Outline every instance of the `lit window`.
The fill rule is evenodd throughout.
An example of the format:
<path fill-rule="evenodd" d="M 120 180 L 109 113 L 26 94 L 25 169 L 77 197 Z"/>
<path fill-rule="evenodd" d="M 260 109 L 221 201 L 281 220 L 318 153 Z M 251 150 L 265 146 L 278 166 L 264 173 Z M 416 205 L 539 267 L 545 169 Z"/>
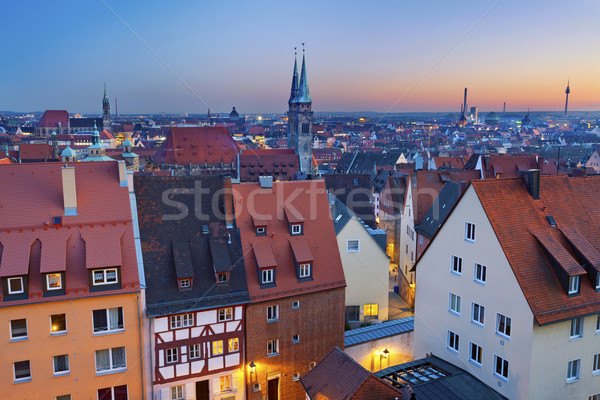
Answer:
<path fill-rule="evenodd" d="M 65 355 L 54 356 L 53 359 L 53 367 L 54 375 L 65 375 L 69 374 L 69 358 L 67 354 L 63 354 Z"/>
<path fill-rule="evenodd" d="M 172 400 L 181 400 L 185 399 L 184 394 L 184 387 L 183 385 L 179 385 L 170 388 L 171 397 L 169 398 Z"/>
<path fill-rule="evenodd" d="M 28 336 L 26 319 L 19 319 L 15 320 L 11 320 L 10 322 L 11 334 L 11 339 L 13 339 L 22 340 L 27 339 Z"/>
<path fill-rule="evenodd" d="M 364 307 L 364 316 L 366 317 L 370 317 L 370 319 L 377 319 L 378 317 L 378 304 L 365 304 Z"/>
<path fill-rule="evenodd" d="M 359 250 L 359 240 L 347 240 L 347 252 L 358 252 Z"/>
<path fill-rule="evenodd" d="M 509 374 L 509 364 L 508 360 L 506 360 L 496 355 L 494 355 L 495 372 L 495 375 L 506 380 L 508 380 Z"/>
<path fill-rule="evenodd" d="M 479 366 L 481 366 L 482 360 L 482 348 L 476 344 L 471 342 L 470 345 L 470 357 L 469 355 L 470 361 L 471 361 L 475 363 Z"/>
<path fill-rule="evenodd" d="M 119 283 L 118 282 L 117 268 L 109 268 L 111 269 L 95 270 L 93 272 L 93 285 L 106 285 Z"/>
<path fill-rule="evenodd" d="M 449 310 L 459 315 L 460 315 L 461 305 L 461 297 L 450 292 L 449 297 Z"/>
<path fill-rule="evenodd" d="M 472 242 L 476 241 L 475 240 L 475 224 L 467 222 L 465 222 L 465 240 Z"/>
<path fill-rule="evenodd" d="M 476 303 L 472 303 L 472 322 L 482 325 L 484 324 L 484 317 L 485 307 L 480 305 Z"/>
<path fill-rule="evenodd" d="M 299 334 L 295 334 L 294 336 L 293 334 L 292 341 L 294 343 L 299 343 L 300 341 Z"/>
<path fill-rule="evenodd" d="M 227 283 L 228 281 L 228 274 L 226 273 L 217 273 L 217 283 Z"/>
<path fill-rule="evenodd" d="M 582 337 L 583 329 L 583 319 L 584 318 L 580 317 L 579 318 L 575 318 L 571 320 L 570 335 L 570 339 L 577 339 Z"/>
<path fill-rule="evenodd" d="M 212 342 L 213 353 L 212 354 L 213 356 L 223 354 L 223 342 L 222 340 L 218 340 Z"/>
<path fill-rule="evenodd" d="M 24 293 L 23 277 L 13 277 L 7 279 L 8 287 L 8 293 L 11 294 L 19 294 Z"/>
<path fill-rule="evenodd" d="M 579 276 L 574 276 L 569 278 L 569 289 L 568 294 L 577 294 L 579 291 Z"/>
<path fill-rule="evenodd" d="M 497 320 L 496 333 L 506 337 L 510 339 L 511 333 L 511 318 L 506 316 L 499 313 L 497 315 Z"/>
<path fill-rule="evenodd" d="M 66 324 L 66 315 L 64 314 L 57 314 L 55 315 L 51 315 L 51 334 L 55 335 L 62 334 L 66 333 L 67 329 Z"/>
<path fill-rule="evenodd" d="M 220 376 L 220 391 L 227 391 L 231 390 L 231 377 L 230 375 Z"/>
<path fill-rule="evenodd" d="M 311 273 L 311 264 L 300 264 L 299 267 L 299 277 L 302 278 L 310 277 Z"/>
<path fill-rule="evenodd" d="M 230 353 L 239 351 L 239 338 L 232 338 L 228 340 L 228 350 Z"/>
<path fill-rule="evenodd" d="M 189 355 L 190 359 L 193 359 L 200 358 L 201 354 L 200 351 L 200 345 L 198 344 L 193 344 L 189 346 Z"/>
<path fill-rule="evenodd" d="M 268 322 L 273 321 L 275 321 L 279 319 L 279 309 L 278 305 L 274 305 L 272 306 L 268 306 L 267 309 L 267 320 Z"/>
<path fill-rule="evenodd" d="M 451 271 L 459 275 L 461 275 L 462 271 L 462 258 L 452 255 Z"/>
<path fill-rule="evenodd" d="M 485 283 L 486 281 L 486 273 L 487 267 L 483 265 L 476 263 L 475 266 L 474 280 L 479 283 Z"/>
<path fill-rule="evenodd" d="M 219 322 L 232 320 L 233 318 L 233 308 L 231 307 L 226 307 L 228 308 L 223 308 L 219 309 L 219 313 L 218 320 Z"/>
<path fill-rule="evenodd" d="M 13 364 L 14 368 L 14 378 L 15 382 L 22 381 L 31 380 L 30 361 L 28 360 L 24 361 L 20 361 L 16 362 Z"/>
<path fill-rule="evenodd" d="M 594 376 L 600 374 L 600 353 L 598 353 L 594 355 L 592 372 Z"/>
<path fill-rule="evenodd" d="M 103 332 L 110 332 L 121 331 L 124 329 L 123 316 L 123 311 L 122 307 L 118 307 L 114 308 L 95 310 L 93 312 L 93 327 L 94 333 Z"/>
<path fill-rule="evenodd" d="M 271 340 L 267 341 L 267 354 L 268 356 L 275 355 L 279 354 L 279 340 L 277 339 L 273 339 L 275 340 Z"/>
<path fill-rule="evenodd" d="M 294 372 L 292 376 L 293 381 L 298 381 L 300 377 L 300 373 L 298 372 Z"/>
<path fill-rule="evenodd" d="M 122 370 L 126 368 L 126 360 L 125 347 L 117 347 L 117 348 L 98 350 L 95 352 L 96 368 L 96 372 L 105 372 L 109 371 Z"/>
<path fill-rule="evenodd" d="M 292 309 L 299 309 L 300 307 L 300 301 L 298 300 L 294 300 L 296 301 L 293 301 L 292 305 Z"/>
<path fill-rule="evenodd" d="M 576 359 L 578 360 L 573 360 L 568 362 L 567 371 L 567 377 L 566 382 L 569 383 L 579 380 L 579 374 L 581 359 Z"/>
<path fill-rule="evenodd" d="M 166 362 L 169 363 L 174 363 L 178 361 L 178 348 L 168 348 L 170 349 L 166 349 Z"/>
<path fill-rule="evenodd" d="M 295 225 L 291 225 L 291 234 L 294 235 L 301 234 L 302 232 L 302 225 L 298 224 L 293 224 Z"/>
<path fill-rule="evenodd" d="M 316 362 L 311 362 L 309 365 L 309 370 L 311 370 L 316 366 Z"/>
<path fill-rule="evenodd" d="M 459 335 L 451 331 L 448 331 L 448 335 L 447 339 L 448 343 L 447 344 L 449 349 L 454 350 L 452 351 L 458 352 L 459 350 Z"/>
<path fill-rule="evenodd" d="M 274 281 L 274 273 L 273 269 L 265 269 L 267 270 L 262 270 L 261 277 L 262 275 L 262 283 L 264 284 L 269 283 L 273 283 Z"/>
<path fill-rule="evenodd" d="M 46 274 L 46 288 L 48 291 L 53 290 L 58 290 L 62 289 L 62 283 L 61 274 L 59 273 L 52 273 L 50 274 Z"/>

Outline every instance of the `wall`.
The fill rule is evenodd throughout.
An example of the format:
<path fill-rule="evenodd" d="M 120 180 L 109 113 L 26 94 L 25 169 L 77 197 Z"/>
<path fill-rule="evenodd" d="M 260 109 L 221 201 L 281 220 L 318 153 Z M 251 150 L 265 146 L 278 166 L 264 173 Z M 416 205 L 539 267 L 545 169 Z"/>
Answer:
<path fill-rule="evenodd" d="M 344 351 L 351 357 L 366 369 L 371 372 L 376 372 L 394 365 L 405 363 L 413 360 L 413 330 L 405 333 L 346 347 Z M 379 356 L 384 349 L 388 349 L 389 353 L 387 359 Z"/>
<path fill-rule="evenodd" d="M 142 371 L 140 335 L 138 315 L 137 294 L 126 294 L 115 296 L 102 296 L 93 298 L 1 308 L 0 313 L 0 337 L 3 342 L 3 350 L 0 354 L 0 383 L 3 393 L 2 397 L 8 399 L 47 400 L 59 395 L 71 394 L 74 399 L 97 399 L 97 389 L 127 384 L 130 399 L 142 399 Z M 109 308 L 123 306 L 125 332 L 103 335 L 93 335 L 92 310 Z M 95 350 L 111 348 L 126 346 L 127 370 L 124 372 L 96 376 L 95 365 Z M 26 318 L 28 327 L 28 340 L 10 342 L 10 320 Z M 13 362 L 30 359 L 31 382 L 13 383 Z M 69 354 L 70 375 L 53 377 L 53 355 Z M 67 334 L 56 336 L 50 336 L 50 315 L 66 313 Z"/>
<path fill-rule="evenodd" d="M 533 315 L 474 190 L 471 185 L 423 255 L 417 266 L 417 276 L 415 322 L 414 359 L 423 358 L 429 352 L 469 372 L 488 385 L 510 399 L 523 399 L 529 396 L 530 357 L 532 338 Z M 496 334 L 496 316 L 498 312 L 510 317 L 512 321 L 512 333 L 509 341 Z M 509 379 L 506 383 L 494 375 L 494 353 L 509 361 Z M 471 322 L 471 302 L 475 302 L 485 307 L 484 327 Z M 469 342 L 474 342 L 483 348 L 481 367 L 469 361 Z M 487 266 L 487 281 L 484 285 L 474 282 L 474 266 L 476 262 Z M 460 317 L 449 311 L 449 291 L 462 297 Z M 448 329 L 460 335 L 458 355 L 447 347 L 447 333 Z M 465 241 L 465 221 L 476 223 L 476 242 Z M 461 276 L 451 272 L 451 255 L 463 257 Z"/>

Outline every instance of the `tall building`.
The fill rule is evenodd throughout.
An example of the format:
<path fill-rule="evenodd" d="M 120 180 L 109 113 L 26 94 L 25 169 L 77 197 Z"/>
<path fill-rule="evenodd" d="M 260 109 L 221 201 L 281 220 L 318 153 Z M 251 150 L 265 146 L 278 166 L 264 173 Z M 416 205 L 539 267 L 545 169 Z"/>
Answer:
<path fill-rule="evenodd" d="M 291 92 L 288 103 L 289 107 L 288 116 L 288 148 L 294 148 L 296 153 L 300 156 L 300 167 L 302 172 L 309 174 L 312 172 L 312 147 L 313 139 L 312 135 L 313 113 L 311 108 L 312 104 L 307 79 L 305 57 L 303 48 L 303 57 L 300 78 L 298 81 L 297 61 L 295 60 L 292 83 Z"/>
<path fill-rule="evenodd" d="M 108 100 L 106 89 L 106 84 L 104 87 L 104 95 L 102 103 L 102 129 L 108 132 L 111 132 L 111 124 L 110 107 L 109 98 Z"/>
<path fill-rule="evenodd" d="M 565 91 L 566 96 L 565 109 L 565 116 L 567 115 L 568 109 L 568 99 L 570 92 L 569 80 L 567 86 L 567 87 Z"/>

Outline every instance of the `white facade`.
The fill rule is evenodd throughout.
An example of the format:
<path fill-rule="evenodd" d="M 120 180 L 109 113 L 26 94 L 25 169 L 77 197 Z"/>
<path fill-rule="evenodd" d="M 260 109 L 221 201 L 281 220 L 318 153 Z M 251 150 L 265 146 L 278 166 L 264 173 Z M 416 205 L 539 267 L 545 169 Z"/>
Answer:
<path fill-rule="evenodd" d="M 417 248 L 416 247 L 416 233 L 414 229 L 413 189 L 412 180 L 410 178 L 407 187 L 405 198 L 405 202 L 400 221 L 400 233 L 399 249 L 400 253 L 399 260 L 399 268 L 405 276 L 407 282 L 411 284 L 415 282 L 414 272 L 410 272 L 416 261 Z"/>

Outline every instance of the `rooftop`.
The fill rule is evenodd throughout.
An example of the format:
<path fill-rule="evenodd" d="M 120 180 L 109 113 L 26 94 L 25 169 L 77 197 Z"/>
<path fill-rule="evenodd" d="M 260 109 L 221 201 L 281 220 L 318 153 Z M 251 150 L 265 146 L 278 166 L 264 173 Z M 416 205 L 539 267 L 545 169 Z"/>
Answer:
<path fill-rule="evenodd" d="M 360 328 L 349 330 L 345 332 L 345 338 L 344 343 L 345 347 L 361 344 L 366 342 L 409 332 L 414 330 L 414 318 L 413 316 L 396 320 L 384 322 Z"/>

